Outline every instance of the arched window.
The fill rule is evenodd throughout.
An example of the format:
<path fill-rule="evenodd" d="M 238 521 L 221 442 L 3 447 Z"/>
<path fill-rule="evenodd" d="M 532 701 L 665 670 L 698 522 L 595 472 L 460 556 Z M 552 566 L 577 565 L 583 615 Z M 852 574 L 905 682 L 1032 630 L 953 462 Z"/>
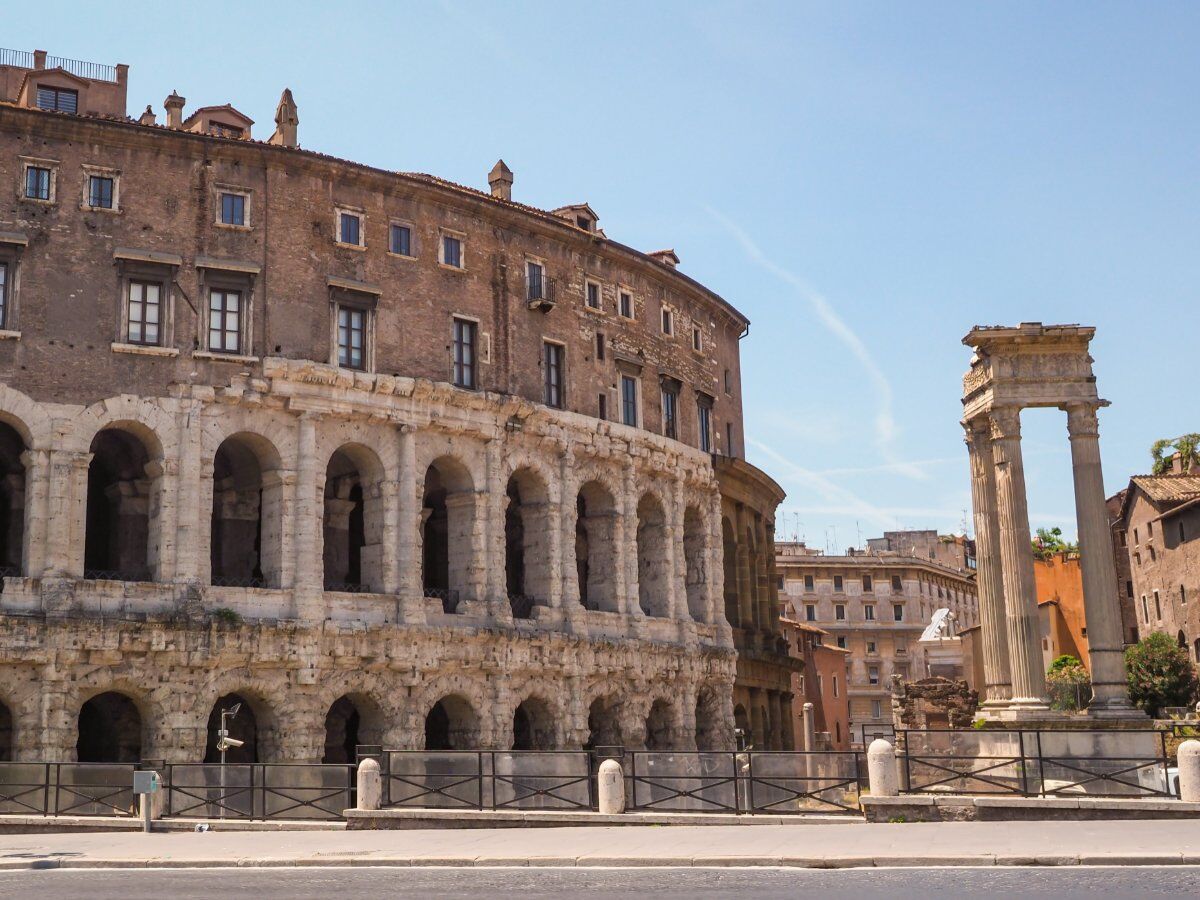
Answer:
<path fill-rule="evenodd" d="M 324 588 L 328 591 L 370 593 L 383 591 L 382 554 L 383 514 L 380 483 L 383 476 L 382 466 L 374 453 L 362 445 L 348 444 L 333 453 L 326 467 L 324 498 Z"/>
<path fill-rule="evenodd" d="M 282 480 L 279 474 L 280 462 L 275 448 L 262 437 L 250 434 L 238 434 L 223 440 L 214 457 L 210 555 L 212 584 L 228 586 L 280 587 L 282 578 Z"/>
<path fill-rule="evenodd" d="M 547 489 L 543 480 L 529 468 L 522 468 L 515 471 L 508 483 L 505 519 L 505 572 L 507 593 L 514 618 L 530 618 L 535 605 L 548 605 L 552 576 L 549 557 L 549 535 L 551 526 Z"/>
<path fill-rule="evenodd" d="M 91 443 L 92 460 L 89 464 L 84 566 L 86 578 L 145 581 L 154 578 L 149 551 L 151 525 L 150 514 L 157 478 L 148 467 L 154 455 L 145 441 L 131 430 L 113 426 L 99 431 Z"/>
<path fill-rule="evenodd" d="M 670 574 L 667 563 L 666 517 L 661 502 L 653 494 L 644 494 L 640 500 L 637 509 L 637 550 L 639 601 L 643 613 L 648 616 L 665 617 L 670 615 L 668 592 Z"/>
<path fill-rule="evenodd" d="M 613 576 L 615 565 L 615 538 L 616 510 L 614 496 L 598 481 L 589 481 L 580 488 L 576 501 L 576 535 L 575 550 L 580 602 L 585 608 L 594 610 L 617 611 L 619 607 Z"/>
<path fill-rule="evenodd" d="M 710 617 L 707 607 L 708 594 L 707 589 L 708 575 L 704 555 L 705 535 L 704 520 L 699 510 L 695 507 L 690 506 L 685 509 L 683 544 L 686 577 L 685 581 L 688 612 L 695 622 L 708 622 Z"/>
<path fill-rule="evenodd" d="M 461 462 L 450 457 L 441 457 L 430 465 L 425 474 L 422 531 L 424 596 L 442 600 L 444 612 L 451 613 L 455 611 L 460 600 L 471 599 L 472 532 L 474 528 L 475 508 L 474 486 L 469 472 Z"/>

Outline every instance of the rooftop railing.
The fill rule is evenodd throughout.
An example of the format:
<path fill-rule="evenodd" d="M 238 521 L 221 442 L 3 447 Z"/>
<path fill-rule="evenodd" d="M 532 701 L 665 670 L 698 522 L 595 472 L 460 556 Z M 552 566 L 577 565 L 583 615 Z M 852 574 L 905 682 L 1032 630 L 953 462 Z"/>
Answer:
<path fill-rule="evenodd" d="M 61 68 L 72 74 L 87 80 L 117 82 L 117 70 L 115 66 L 48 55 L 45 58 L 45 68 Z M 36 68 L 36 56 L 34 52 L 0 48 L 0 66 L 9 66 L 30 69 Z"/>

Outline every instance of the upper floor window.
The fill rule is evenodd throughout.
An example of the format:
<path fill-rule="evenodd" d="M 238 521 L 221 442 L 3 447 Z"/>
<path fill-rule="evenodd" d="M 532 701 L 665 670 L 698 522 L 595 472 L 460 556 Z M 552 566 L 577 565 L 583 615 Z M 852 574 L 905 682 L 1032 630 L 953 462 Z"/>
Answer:
<path fill-rule="evenodd" d="M 891 578 L 891 587 L 894 593 L 902 591 L 902 580 L 900 575 L 893 575 Z"/>
<path fill-rule="evenodd" d="M 871 575 L 862 575 L 862 588 L 864 592 L 873 592 L 873 579 Z"/>
<path fill-rule="evenodd" d="M 563 407 L 564 403 L 563 360 L 563 346 L 557 343 L 546 341 L 544 345 L 544 393 L 546 405 L 557 408 Z"/>
<path fill-rule="evenodd" d="M 33 165 L 26 167 L 25 190 L 25 198 L 49 202 L 52 198 L 52 169 Z"/>
<path fill-rule="evenodd" d="M 8 328 L 8 273 L 9 271 L 8 264 L 4 262 L 0 262 L 0 329 Z"/>
<path fill-rule="evenodd" d="M 864 604 L 864 619 L 867 621 L 871 621 L 875 620 L 875 606 L 872 604 Z"/>
<path fill-rule="evenodd" d="M 900 604 L 893 604 L 893 613 L 894 621 L 901 622 L 904 620 L 904 607 Z"/>
<path fill-rule="evenodd" d="M 461 237 L 443 233 L 442 238 L 440 262 L 446 266 L 460 269 L 464 267 L 463 254 L 463 243 Z"/>
<path fill-rule="evenodd" d="M 814 592 L 815 588 L 815 579 L 813 575 L 804 575 L 804 588 L 806 592 Z"/>
<path fill-rule="evenodd" d="M 529 260 L 526 264 L 527 292 L 527 299 L 532 301 L 547 299 L 547 285 L 544 265 L 540 262 Z"/>
<path fill-rule="evenodd" d="M 87 206 L 96 209 L 114 209 L 114 191 L 115 179 L 110 176 L 90 175 L 88 179 L 88 189 Z"/>
<path fill-rule="evenodd" d="M 733 382 L 731 369 L 725 369 L 723 380 L 725 394 L 731 394 Z"/>
<path fill-rule="evenodd" d="M 38 86 L 36 96 L 36 102 L 39 109 L 60 111 L 74 114 L 78 112 L 78 94 L 76 90 L 52 87 Z"/>
<path fill-rule="evenodd" d="M 874 685 L 879 683 L 879 671 L 878 667 L 873 666 L 868 668 L 868 680 L 870 684 Z"/>
<path fill-rule="evenodd" d="M 596 332 L 595 338 L 596 346 L 596 361 L 604 361 L 606 357 L 606 337 L 604 333 L 600 332 Z"/>
<path fill-rule="evenodd" d="M 678 393 L 672 385 L 664 385 L 662 391 L 663 435 L 669 438 L 676 439 L 678 435 Z"/>
<path fill-rule="evenodd" d="M 699 449 L 707 453 L 712 452 L 711 405 L 711 400 L 703 397 L 697 400 L 697 417 L 699 437 Z"/>
<path fill-rule="evenodd" d="M 161 283 L 131 280 L 128 284 L 127 328 L 126 341 L 131 344 L 155 346 L 160 344 L 160 327 L 162 319 Z"/>
<path fill-rule="evenodd" d="M 344 244 L 354 246 L 362 246 L 362 217 L 355 213 L 343 211 L 339 213 L 338 242 Z"/>
<path fill-rule="evenodd" d="M 597 310 L 601 309 L 602 304 L 601 297 L 601 287 L 600 283 L 589 279 L 585 281 L 585 298 L 586 304 L 589 308 Z"/>
<path fill-rule="evenodd" d="M 638 382 L 636 378 L 628 375 L 621 375 L 621 394 L 622 420 L 623 424 L 635 427 L 639 424 L 638 409 Z"/>
<path fill-rule="evenodd" d="M 240 291 L 224 289 L 212 289 L 210 293 L 209 314 L 209 332 L 208 349 L 213 352 L 238 354 L 242 352 L 243 296 Z"/>
<path fill-rule="evenodd" d="M 367 312 L 362 309 L 339 306 L 337 311 L 338 325 L 338 363 L 341 367 L 359 370 L 365 370 L 366 363 Z"/>
<path fill-rule="evenodd" d="M 846 619 L 846 609 L 844 604 L 835 604 L 835 619 L 840 621 Z"/>
<path fill-rule="evenodd" d="M 245 194 L 230 192 L 221 192 L 220 197 L 220 224 L 243 227 L 247 225 L 246 208 L 247 198 Z"/>
<path fill-rule="evenodd" d="M 843 576 L 839 575 L 833 575 L 833 588 L 835 592 L 842 592 L 844 588 Z"/>
<path fill-rule="evenodd" d="M 697 352 L 701 352 L 703 349 L 703 345 L 702 332 L 699 326 L 692 326 L 692 349 Z"/>
<path fill-rule="evenodd" d="M 412 249 L 412 234 L 410 225 L 392 223 L 390 227 L 390 238 L 389 249 L 392 254 L 409 257 L 413 256 Z"/>
<path fill-rule="evenodd" d="M 674 334 L 674 324 L 673 311 L 669 308 L 664 306 L 661 311 L 661 330 L 664 335 L 670 336 Z"/>
<path fill-rule="evenodd" d="M 608 420 L 608 397 L 606 392 L 600 392 L 597 396 L 598 403 L 597 408 L 598 418 L 602 420 Z"/>
<path fill-rule="evenodd" d="M 816 606 L 813 604 L 805 604 L 805 613 L 806 621 L 811 622 L 816 621 Z"/>
<path fill-rule="evenodd" d="M 477 342 L 477 323 L 469 320 L 454 318 L 453 323 L 453 376 L 455 385 L 462 388 L 473 389 L 477 386 L 476 358 Z"/>
<path fill-rule="evenodd" d="M 634 306 L 632 294 L 629 291 L 621 290 L 618 295 L 618 312 L 620 316 L 630 319 L 634 319 Z"/>

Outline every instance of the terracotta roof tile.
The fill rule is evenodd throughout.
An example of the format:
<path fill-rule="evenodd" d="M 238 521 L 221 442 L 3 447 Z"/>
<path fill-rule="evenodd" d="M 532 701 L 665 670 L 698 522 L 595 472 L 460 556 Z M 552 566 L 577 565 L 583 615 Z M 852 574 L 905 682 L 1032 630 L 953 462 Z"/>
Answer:
<path fill-rule="evenodd" d="M 1200 475 L 1188 474 L 1173 474 L 1133 476 L 1131 481 L 1147 495 L 1149 499 L 1157 504 L 1173 505 L 1200 498 Z"/>

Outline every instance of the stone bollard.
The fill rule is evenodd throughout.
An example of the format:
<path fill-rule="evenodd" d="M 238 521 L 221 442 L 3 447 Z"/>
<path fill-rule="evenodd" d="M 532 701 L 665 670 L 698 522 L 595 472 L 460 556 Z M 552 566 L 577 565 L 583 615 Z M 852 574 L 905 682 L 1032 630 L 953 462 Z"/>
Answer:
<path fill-rule="evenodd" d="M 625 785 L 622 767 L 616 759 L 607 759 L 601 763 L 597 774 L 598 792 L 598 808 L 600 813 L 610 815 L 623 813 L 625 809 Z"/>
<path fill-rule="evenodd" d="M 805 702 L 802 709 L 803 725 L 804 745 L 803 750 L 811 752 L 816 751 L 815 740 L 815 713 L 814 704 L 810 702 Z"/>
<path fill-rule="evenodd" d="M 1178 749 L 1178 774 L 1180 799 L 1186 802 L 1200 802 L 1200 740 L 1189 739 L 1182 742 Z"/>
<path fill-rule="evenodd" d="M 867 751 L 867 761 L 870 793 L 874 797 L 894 797 L 898 795 L 899 789 L 895 750 L 892 744 L 880 737 L 872 742 Z"/>
<path fill-rule="evenodd" d="M 372 758 L 365 758 L 359 764 L 357 770 L 357 809 L 364 810 L 376 810 L 380 809 L 382 797 L 382 784 L 380 768 L 378 761 Z"/>

